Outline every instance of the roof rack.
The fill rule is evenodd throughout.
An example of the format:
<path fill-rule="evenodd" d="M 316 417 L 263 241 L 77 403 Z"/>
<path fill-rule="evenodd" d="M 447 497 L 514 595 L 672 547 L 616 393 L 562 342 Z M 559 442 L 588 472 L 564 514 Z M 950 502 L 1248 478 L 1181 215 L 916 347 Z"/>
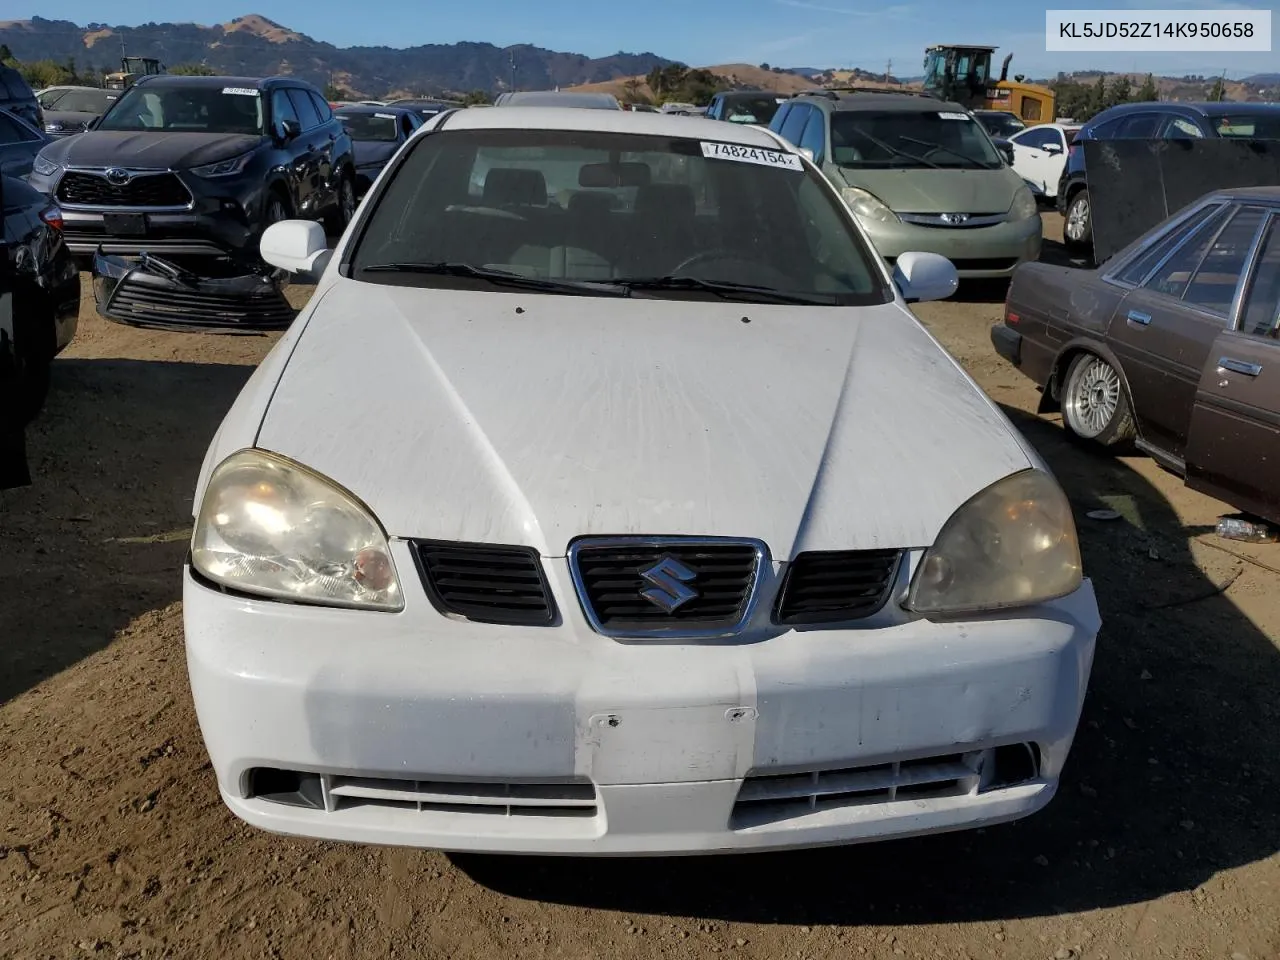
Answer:
<path fill-rule="evenodd" d="M 858 94 L 862 93 L 877 94 L 895 94 L 909 96 L 925 97 L 937 100 L 941 99 L 937 94 L 927 91 L 908 89 L 900 89 L 889 87 L 836 87 L 822 88 L 796 93 L 792 97 L 813 96 L 820 96 L 837 101 L 842 93 Z"/>

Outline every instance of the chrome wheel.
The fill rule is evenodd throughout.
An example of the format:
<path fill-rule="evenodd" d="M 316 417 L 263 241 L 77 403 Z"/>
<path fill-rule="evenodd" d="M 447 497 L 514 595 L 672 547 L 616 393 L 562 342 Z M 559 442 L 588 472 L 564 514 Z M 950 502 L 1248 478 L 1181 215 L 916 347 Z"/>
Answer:
<path fill-rule="evenodd" d="M 1073 370 L 1064 403 L 1064 414 L 1070 429 L 1079 436 L 1090 439 L 1098 437 L 1105 431 L 1115 418 L 1121 403 L 1123 387 L 1118 373 L 1110 364 L 1098 357 L 1091 356 L 1078 363 Z"/>
<path fill-rule="evenodd" d="M 344 226 L 349 225 L 354 215 L 356 208 L 356 203 L 354 189 L 349 179 L 343 179 L 340 191 L 340 200 L 342 221 Z"/>
<path fill-rule="evenodd" d="M 1065 227 L 1065 232 L 1068 238 L 1074 241 L 1082 241 L 1087 237 L 1089 228 L 1090 206 L 1087 194 L 1083 194 L 1073 201 L 1068 211 Z"/>
<path fill-rule="evenodd" d="M 266 214 L 266 225 L 270 225 L 288 219 L 288 212 L 282 200 L 277 196 L 272 196 L 268 203 Z"/>

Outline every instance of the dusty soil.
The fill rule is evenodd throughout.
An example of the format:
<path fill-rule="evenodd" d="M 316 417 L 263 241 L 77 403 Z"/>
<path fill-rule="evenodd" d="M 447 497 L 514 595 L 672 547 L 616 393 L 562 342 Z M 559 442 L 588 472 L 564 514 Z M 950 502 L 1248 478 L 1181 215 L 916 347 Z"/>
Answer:
<path fill-rule="evenodd" d="M 195 721 L 183 664 L 179 579 L 195 475 L 215 426 L 271 340 L 140 332 L 100 321 L 86 302 L 77 341 L 57 363 L 50 402 L 30 437 L 35 486 L 0 494 L 0 956 L 16 958 L 499 958 L 679 958 L 725 954 L 760 960 L 847 958 L 1264 958 L 1280 956 L 1280 708 L 1279 549 L 1218 541 L 1210 530 L 1225 506 L 1188 491 L 1145 458 L 1114 459 L 1066 442 L 1057 419 L 1035 417 L 1035 390 L 994 355 L 986 338 L 1001 306 L 980 291 L 919 309 L 923 320 L 1044 453 L 1074 500 L 1105 623 L 1084 718 L 1060 794 L 1046 811 L 1021 823 L 987 831 L 827 851 L 671 861 L 576 861 L 458 856 L 281 839 L 242 826 L 220 803 Z M 1106 505 L 1123 513 L 1119 522 L 1088 521 L 1086 511 Z M 1046 236 L 1060 237 L 1059 220 L 1046 215 Z"/>

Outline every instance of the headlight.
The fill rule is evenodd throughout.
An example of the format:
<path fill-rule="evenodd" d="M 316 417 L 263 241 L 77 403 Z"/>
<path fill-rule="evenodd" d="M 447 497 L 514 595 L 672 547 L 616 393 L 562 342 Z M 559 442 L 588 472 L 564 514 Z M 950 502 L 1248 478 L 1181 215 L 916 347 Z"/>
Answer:
<path fill-rule="evenodd" d="M 965 503 L 947 521 L 932 547 L 927 550 L 913 578 L 907 601 L 908 608 L 921 614 L 956 614 L 995 610 L 1049 601 L 1072 593 L 1082 584 L 1082 567 L 1078 539 L 1070 504 L 1058 483 L 1042 470 L 1030 469 L 999 480 Z"/>
<path fill-rule="evenodd" d="M 209 580 L 233 589 L 274 598 L 336 606 L 396 611 L 403 609 L 402 594 L 385 534 L 368 510 L 351 495 L 328 480 L 280 456 L 258 450 L 243 450 L 229 457 L 213 470 L 193 532 L 191 566 Z"/>
<path fill-rule="evenodd" d="M 41 153 L 36 156 L 33 162 L 33 172 L 41 176 L 48 177 L 55 175 L 60 169 L 60 165 L 48 159 Z"/>
<path fill-rule="evenodd" d="M 857 217 L 861 219 L 876 220 L 889 223 L 899 222 L 899 218 L 889 207 L 868 191 L 855 187 L 845 187 L 841 192 L 842 197 Z"/>
<path fill-rule="evenodd" d="M 198 176 L 207 178 L 228 176 L 240 173 L 252 158 L 254 153 L 250 152 L 230 159 L 192 168 L 190 172 Z"/>
<path fill-rule="evenodd" d="M 1019 184 L 1009 214 L 1009 221 L 1020 221 L 1036 215 L 1038 211 L 1034 195 L 1026 184 Z"/>

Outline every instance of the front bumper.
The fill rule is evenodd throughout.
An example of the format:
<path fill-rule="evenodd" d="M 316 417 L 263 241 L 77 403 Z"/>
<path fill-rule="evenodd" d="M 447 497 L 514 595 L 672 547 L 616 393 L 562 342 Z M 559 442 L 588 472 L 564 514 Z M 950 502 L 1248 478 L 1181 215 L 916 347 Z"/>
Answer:
<path fill-rule="evenodd" d="M 114 230 L 108 220 L 117 214 L 110 210 L 89 210 L 63 206 L 64 236 L 71 251 L 78 256 L 87 256 L 99 252 L 134 257 L 143 253 L 173 256 L 224 256 L 252 250 L 258 231 L 247 223 L 242 213 L 230 212 L 142 212 L 140 232 L 127 234 Z"/>
<path fill-rule="evenodd" d="M 1033 216 L 1021 221 L 972 228 L 923 226 L 909 223 L 886 223 L 878 221 L 861 221 L 878 252 L 891 264 L 904 253 L 913 251 L 934 253 L 949 258 L 955 265 L 961 279 L 1001 278 L 1010 277 L 1019 264 L 1038 260 L 1041 250 L 1043 229 L 1040 216 Z"/>
<path fill-rule="evenodd" d="M 1003 321 L 992 326 L 990 333 L 991 342 L 999 355 L 1016 367 L 1021 367 L 1021 355 L 1022 337 L 1020 333 L 1008 327 Z"/>
<path fill-rule="evenodd" d="M 270 273 L 229 264 L 224 276 L 203 276 L 148 254 L 135 261 L 98 252 L 93 259 L 93 288 L 98 313 L 104 318 L 133 326 L 184 331 L 255 333 L 287 329 L 298 314 L 283 294 L 279 278 Z"/>
<path fill-rule="evenodd" d="M 197 715 L 224 801 L 239 818 L 268 831 L 344 841 L 466 851 L 584 855 L 673 855 L 819 846 L 948 831 L 1017 819 L 1039 810 L 1052 798 L 1075 733 L 1092 663 L 1099 616 L 1091 587 L 1023 616 L 953 624 L 908 621 L 857 630 L 787 630 L 755 643 L 627 644 L 591 632 L 575 603 L 564 604 L 564 623 L 556 627 L 498 627 L 444 618 L 419 591 L 408 589 L 403 613 L 383 614 L 292 605 L 229 596 L 205 585 L 187 572 L 183 591 L 187 660 Z M 995 788 L 1001 757 L 1037 756 L 1021 781 Z M 559 593 L 567 578 L 563 560 L 547 559 L 544 568 Z M 406 545 L 392 543 L 398 570 L 415 569 Z"/>

